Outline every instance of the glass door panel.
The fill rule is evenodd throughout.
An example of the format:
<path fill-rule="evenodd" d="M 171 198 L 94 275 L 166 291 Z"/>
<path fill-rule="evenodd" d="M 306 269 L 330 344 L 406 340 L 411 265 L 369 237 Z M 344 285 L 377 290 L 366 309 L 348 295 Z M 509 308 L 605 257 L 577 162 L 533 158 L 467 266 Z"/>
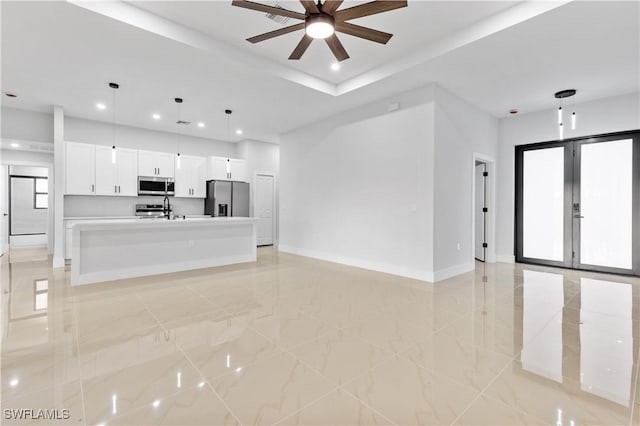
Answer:
<path fill-rule="evenodd" d="M 530 150 L 523 153 L 522 172 L 523 183 L 522 187 L 523 199 L 522 255 L 526 258 L 541 259 L 562 262 L 564 258 L 564 173 L 564 146 L 551 148 Z"/>
<path fill-rule="evenodd" d="M 579 165 L 579 205 L 574 204 L 574 228 L 579 229 L 579 241 L 574 241 L 574 247 L 579 244 L 579 256 L 575 256 L 578 268 L 587 265 L 632 270 L 632 250 L 633 142 L 632 138 L 593 143 L 582 143 L 576 161 Z"/>

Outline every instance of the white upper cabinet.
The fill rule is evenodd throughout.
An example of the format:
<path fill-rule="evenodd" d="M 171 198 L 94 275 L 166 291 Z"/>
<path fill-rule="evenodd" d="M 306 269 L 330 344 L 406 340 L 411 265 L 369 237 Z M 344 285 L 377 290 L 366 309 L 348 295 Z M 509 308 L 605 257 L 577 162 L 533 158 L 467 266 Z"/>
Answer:
<path fill-rule="evenodd" d="M 229 180 L 236 181 L 246 181 L 246 164 L 245 160 L 237 159 L 229 159 Z"/>
<path fill-rule="evenodd" d="M 176 159 L 175 168 L 175 196 L 189 198 L 206 198 L 206 159 L 203 157 L 199 157 L 180 155 L 180 168 Z"/>
<path fill-rule="evenodd" d="M 121 148 L 116 148 L 114 152 L 113 147 L 95 145 L 95 195 L 124 196 L 137 196 L 137 150 Z"/>
<path fill-rule="evenodd" d="M 121 148 L 116 148 L 116 176 L 119 196 L 137 196 L 138 161 L 137 150 Z"/>
<path fill-rule="evenodd" d="M 174 168 L 174 155 L 170 153 L 164 153 L 149 151 L 141 151 L 138 151 L 138 172 L 139 176 L 175 177 Z"/>
<path fill-rule="evenodd" d="M 66 142 L 65 147 L 65 194 L 70 195 L 95 195 L 95 146 L 91 144 L 78 143 L 74 142 Z"/>
<path fill-rule="evenodd" d="M 108 146 L 95 145 L 95 195 L 117 195 L 117 190 L 116 167 L 112 159 L 113 153 L 112 154 L 113 149 Z"/>
<path fill-rule="evenodd" d="M 241 159 L 233 159 L 221 157 L 209 157 L 208 161 L 207 180 L 221 180 L 242 181 L 246 181 L 246 161 Z"/>

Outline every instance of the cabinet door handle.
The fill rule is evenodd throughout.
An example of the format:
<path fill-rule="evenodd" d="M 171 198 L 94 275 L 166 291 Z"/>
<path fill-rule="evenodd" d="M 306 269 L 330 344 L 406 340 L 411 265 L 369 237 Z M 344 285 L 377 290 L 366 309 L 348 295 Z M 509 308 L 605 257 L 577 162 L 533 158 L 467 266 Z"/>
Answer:
<path fill-rule="evenodd" d="M 92 193 L 96 191 L 94 191 L 95 186 L 93 183 L 91 186 L 91 191 Z"/>
<path fill-rule="evenodd" d="M 118 185 L 118 193 L 122 192 L 121 191 L 121 187 L 122 186 Z"/>
<path fill-rule="evenodd" d="M 119 192 L 117 190 L 117 185 L 114 185 L 114 193 L 115 193 Z"/>

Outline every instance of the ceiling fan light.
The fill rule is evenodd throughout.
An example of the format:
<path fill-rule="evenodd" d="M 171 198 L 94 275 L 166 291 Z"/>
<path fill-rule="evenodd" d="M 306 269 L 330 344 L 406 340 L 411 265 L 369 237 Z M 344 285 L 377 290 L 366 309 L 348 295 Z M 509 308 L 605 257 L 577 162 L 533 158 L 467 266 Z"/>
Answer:
<path fill-rule="evenodd" d="M 316 15 L 310 17 L 306 20 L 305 31 L 307 35 L 315 39 L 324 39 L 334 34 L 334 23 L 333 19 L 329 16 L 323 15 Z"/>

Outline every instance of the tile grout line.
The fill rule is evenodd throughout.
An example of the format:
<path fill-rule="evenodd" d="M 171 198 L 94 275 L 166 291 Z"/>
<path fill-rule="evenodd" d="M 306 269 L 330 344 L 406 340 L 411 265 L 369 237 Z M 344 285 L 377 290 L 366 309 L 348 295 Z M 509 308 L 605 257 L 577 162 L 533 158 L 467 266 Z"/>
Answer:
<path fill-rule="evenodd" d="M 181 346 L 174 342 L 175 347 L 179 350 L 182 355 L 197 372 L 205 381 L 214 394 L 220 401 L 225 408 L 233 418 L 238 424 L 243 424 L 236 415 L 230 408 L 224 400 L 213 387 L 209 380 L 188 356 Z M 145 307 L 151 314 L 165 332 L 170 333 L 170 330 L 166 328 L 164 324 L 156 317 L 144 301 L 137 295 L 138 299 L 142 302 Z M 194 291 L 193 288 L 189 290 Z M 177 391 L 174 395 L 178 393 Z"/>
<path fill-rule="evenodd" d="M 75 290 L 72 290 L 74 299 L 73 302 L 73 310 L 72 308 L 75 333 L 75 340 L 77 356 L 79 379 L 80 377 L 80 388 L 82 408 L 83 422 L 84 425 L 87 426 L 86 404 L 85 400 L 84 383 L 84 377 L 83 370 L 80 359 L 81 359 L 79 344 L 79 323 L 77 313 L 78 308 L 76 299 Z"/>

